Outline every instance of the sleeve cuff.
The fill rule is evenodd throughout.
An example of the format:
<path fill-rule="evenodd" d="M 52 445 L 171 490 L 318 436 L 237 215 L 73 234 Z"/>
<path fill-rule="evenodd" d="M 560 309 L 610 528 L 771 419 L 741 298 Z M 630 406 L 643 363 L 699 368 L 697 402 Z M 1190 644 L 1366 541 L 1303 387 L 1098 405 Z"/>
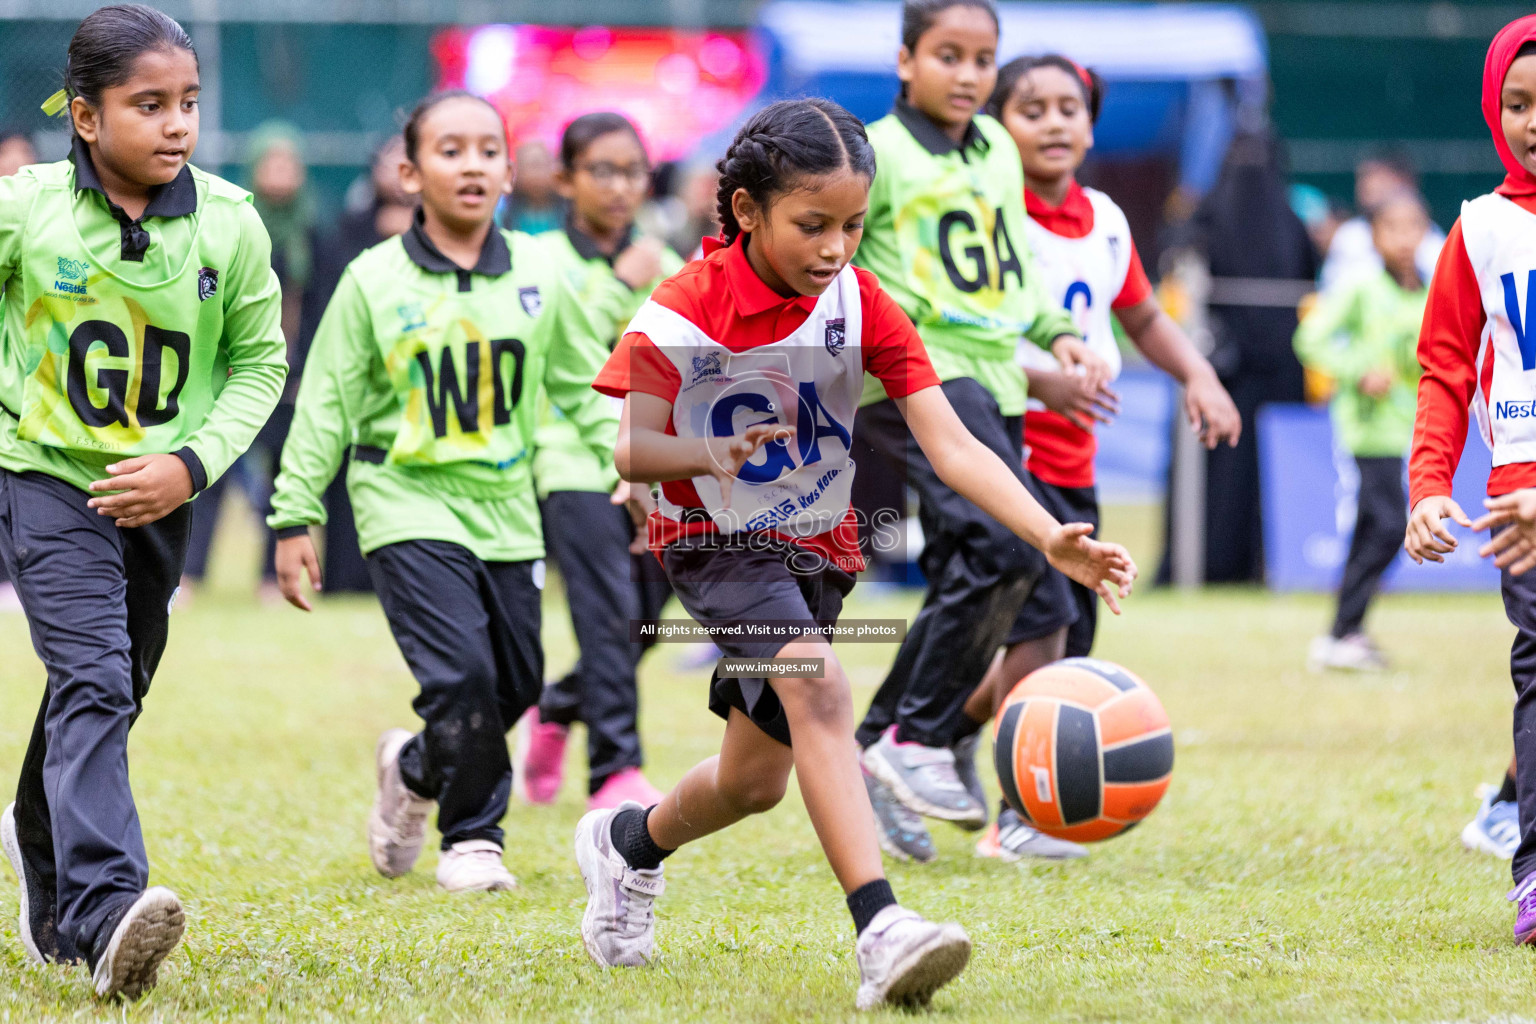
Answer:
<path fill-rule="evenodd" d="M 197 454 L 189 447 L 184 447 L 172 453 L 185 464 L 192 481 L 192 493 L 196 495 L 205 489 L 209 485 L 208 475 L 204 466 Z"/>
<path fill-rule="evenodd" d="M 309 525 L 305 524 L 296 525 L 280 528 L 275 531 L 275 535 L 278 540 L 285 540 L 304 535 L 308 535 Z"/>

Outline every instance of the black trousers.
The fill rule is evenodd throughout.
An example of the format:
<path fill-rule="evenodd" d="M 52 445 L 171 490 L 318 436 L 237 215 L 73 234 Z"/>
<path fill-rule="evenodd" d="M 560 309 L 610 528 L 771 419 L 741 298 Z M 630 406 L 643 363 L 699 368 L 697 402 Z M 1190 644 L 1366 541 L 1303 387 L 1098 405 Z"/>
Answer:
<path fill-rule="evenodd" d="M 1355 457 L 1359 473 L 1358 508 L 1355 528 L 1342 578 L 1332 636 L 1339 638 L 1361 631 L 1367 610 L 1379 587 L 1382 576 L 1402 548 L 1408 517 L 1403 481 L 1403 460 L 1397 457 Z"/>
<path fill-rule="evenodd" d="M 1517 885 L 1536 870 L 1536 571 L 1513 577 L 1507 569 L 1502 572 L 1501 589 L 1507 617 L 1517 630 L 1511 649 L 1511 674 L 1516 694 L 1513 719 L 1516 784 L 1521 840 L 1512 861 L 1512 876 Z"/>
<path fill-rule="evenodd" d="M 52 476 L 0 470 L 0 557 L 22 600 L 35 649 L 47 672 L 47 682 L 18 782 L 15 813 L 19 844 L 29 874 L 38 884 L 37 899 L 54 898 L 60 955 L 99 954 L 122 912 L 147 887 L 148 863 L 129 779 L 126 745 L 167 641 L 169 613 L 185 560 L 191 511 L 187 504 L 149 526 L 123 530 L 85 505 L 90 495 Z"/>
<path fill-rule="evenodd" d="M 1045 556 L 942 482 L 912 437 L 893 402 L 886 400 L 860 409 L 855 429 L 917 492 L 926 544 L 919 563 L 929 583 L 925 600 L 897 654 L 896 659 L 856 734 L 863 746 L 873 743 L 888 726 L 896 722 L 900 740 L 946 747 L 966 732 L 965 702 L 978 685 L 1024 603 L 1048 567 Z M 944 382 L 942 388 L 962 422 L 1029 487 L 1032 480 L 1022 467 L 1021 417 L 1003 417 L 992 395 L 977 381 L 962 378 Z M 1063 587 L 1062 602 L 1071 602 Z"/>
<path fill-rule="evenodd" d="M 370 553 L 368 562 L 374 585 L 399 648 L 422 690 L 412 705 L 426 725 L 402 748 L 399 762 L 404 782 L 414 793 L 438 801 L 438 823 L 444 850 L 461 841 L 481 839 L 503 844 L 504 835 L 499 825 L 510 799 L 512 772 L 505 734 L 539 697 L 543 668 L 540 628 L 540 565 L 536 562 L 485 562 L 457 543 L 420 539 L 387 545 Z"/>
<path fill-rule="evenodd" d="M 1095 642 L 1099 596 L 1094 591 L 1066 577 L 1054 568 L 1047 568 L 1045 578 L 1032 592 L 1006 638 L 1007 645 L 1045 638 L 1057 632 L 1070 613 L 1062 602 L 1062 586 L 1070 596 L 1069 606 L 1076 612 L 1067 628 L 1065 657 L 1088 657 Z M 1032 492 L 1059 522 L 1086 522 L 1099 529 L 1100 516 L 1095 487 L 1067 487 L 1050 484 L 1036 479 Z"/>
<path fill-rule="evenodd" d="M 630 622 L 657 618 L 671 591 L 661 566 L 652 555 L 634 556 L 627 550 L 635 531 L 627 510 L 611 504 L 608 493 L 556 490 L 540 504 L 546 550 L 562 575 L 579 652 L 577 664 L 563 677 L 544 686 L 539 702 L 541 720 L 566 725 L 579 721 L 587 725 L 589 792 L 595 792 L 612 773 L 644 764 L 638 729 L 637 664 L 652 642 L 630 643 Z"/>

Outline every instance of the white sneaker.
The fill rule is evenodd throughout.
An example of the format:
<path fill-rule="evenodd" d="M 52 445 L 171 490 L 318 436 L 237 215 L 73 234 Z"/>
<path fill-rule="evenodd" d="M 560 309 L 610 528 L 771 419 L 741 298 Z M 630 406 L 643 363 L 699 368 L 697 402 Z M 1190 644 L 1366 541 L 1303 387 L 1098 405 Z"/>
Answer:
<path fill-rule="evenodd" d="M 157 886 L 145 891 L 126 912 L 117 925 L 107 946 L 93 972 L 94 991 L 99 998 L 108 999 L 123 995 L 134 1000 L 156 985 L 158 968 L 181 939 L 185 926 L 183 910 L 176 896 L 168 888 Z"/>
<path fill-rule="evenodd" d="M 615 809 L 590 811 L 578 823 L 575 839 L 575 855 L 589 896 L 581 927 L 584 945 L 591 958 L 602 967 L 643 966 L 654 957 L 654 901 L 664 890 L 663 869 L 639 870 L 630 867 L 611 841 L 612 818 L 624 810 L 644 808 L 629 800 Z"/>
<path fill-rule="evenodd" d="M 969 960 L 971 943 L 964 929 L 953 923 L 939 925 L 927 921 L 912 911 L 893 905 L 879 912 L 856 942 L 856 955 L 861 977 L 856 1003 L 858 1010 L 869 1010 L 883 1005 L 926 1006 L 936 990 L 959 975 Z"/>
<path fill-rule="evenodd" d="M 371 859 L 377 870 L 387 877 L 398 877 L 410 871 L 424 847 L 427 817 L 436 802 L 419 797 L 407 788 L 400 775 L 398 761 L 400 750 L 413 735 L 405 729 L 390 729 L 381 735 L 376 750 L 377 795 L 368 821 L 368 835 Z"/>
<path fill-rule="evenodd" d="M 1309 649 L 1308 666 L 1311 671 L 1318 672 L 1329 670 L 1349 671 L 1371 673 L 1384 671 L 1388 667 L 1386 658 L 1374 642 L 1365 633 L 1354 633 L 1338 639 L 1326 635 L 1314 638 Z"/>
<path fill-rule="evenodd" d="M 0 816 L 0 842 L 19 884 L 19 915 L 18 932 L 22 943 L 30 959 L 39 965 L 47 961 L 34 940 L 31 924 L 33 895 L 22 857 L 16 831 L 14 814 L 15 806 L 14 802 L 5 807 Z"/>
<path fill-rule="evenodd" d="M 487 840 L 470 840 L 457 843 L 441 854 L 436 874 L 437 883 L 448 892 L 479 892 L 506 891 L 516 888 L 516 880 L 502 862 L 503 849 L 495 843 Z"/>

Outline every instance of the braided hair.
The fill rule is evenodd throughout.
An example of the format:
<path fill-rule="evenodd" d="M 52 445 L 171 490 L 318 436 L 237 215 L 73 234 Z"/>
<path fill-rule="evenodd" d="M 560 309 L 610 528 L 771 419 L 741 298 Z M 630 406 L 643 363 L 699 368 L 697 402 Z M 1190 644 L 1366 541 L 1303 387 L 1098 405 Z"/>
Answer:
<path fill-rule="evenodd" d="M 833 100 L 817 98 L 779 101 L 754 114 L 740 130 L 717 167 L 720 177 L 717 200 L 723 240 L 729 245 L 742 233 L 731 202 L 737 190 L 743 190 L 764 210 L 778 197 L 794 190 L 801 176 L 826 174 L 843 168 L 872 180 L 875 173 L 875 156 L 862 122 Z"/>
<path fill-rule="evenodd" d="M 1104 91 L 1103 79 L 1093 70 L 1082 66 L 1059 53 L 1035 56 L 1023 56 L 1010 61 L 999 69 L 996 85 L 983 111 L 997 119 L 1002 119 L 1003 111 L 1020 81 L 1037 68 L 1050 67 L 1065 71 L 1079 87 L 1092 124 L 1096 124 L 1102 106 Z"/>

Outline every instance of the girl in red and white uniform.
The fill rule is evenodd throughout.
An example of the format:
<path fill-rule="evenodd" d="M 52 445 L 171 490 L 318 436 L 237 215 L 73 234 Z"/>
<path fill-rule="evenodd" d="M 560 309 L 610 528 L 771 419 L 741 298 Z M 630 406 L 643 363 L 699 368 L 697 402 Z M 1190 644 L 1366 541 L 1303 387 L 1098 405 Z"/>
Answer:
<path fill-rule="evenodd" d="M 593 386 L 626 399 L 615 462 L 625 479 L 663 481 L 661 507 L 652 520 L 651 541 L 681 602 L 729 658 L 778 661 L 785 674 L 764 668 L 714 673 L 709 704 L 727 722 L 720 753 L 696 766 L 659 804 L 590 812 L 577 827 L 576 854 L 590 896 L 581 931 L 589 954 L 604 966 L 640 966 L 654 955 L 653 900 L 663 889 L 662 860 L 675 849 L 778 804 L 793 767 L 813 825 L 855 920 L 860 1006 L 921 1003 L 963 968 L 971 944 L 959 925 L 935 925 L 898 906 L 883 871 L 873 816 L 859 766 L 849 685 L 826 636 L 862 564 L 850 506 L 851 432 L 866 370 L 878 378 L 903 411 L 914 437 L 947 483 L 1044 552 L 1055 566 L 1114 603 L 1128 592 L 1136 569 L 1125 549 L 1092 541 L 1086 524 L 1061 525 L 1033 499 L 1006 464 L 966 431 L 946 399 L 913 325 L 870 273 L 849 265 L 861 237 L 875 161 L 861 122 L 829 100 L 797 100 L 771 105 L 746 123 L 719 166 L 724 241 L 655 290 Z"/>
<path fill-rule="evenodd" d="M 1122 363 L 1111 320 L 1112 312 L 1143 355 L 1185 387 L 1185 408 L 1191 425 L 1209 449 L 1223 441 L 1236 445 L 1241 429 L 1239 413 L 1208 362 L 1157 303 L 1122 210 L 1105 194 L 1080 185 L 1074 176 L 1091 148 L 1103 91 L 1100 78 L 1062 55 L 1018 58 L 1001 68 L 987 111 L 1005 124 L 1019 149 L 1025 173 L 1028 241 L 1047 288 L 1073 315 L 1087 345 L 1119 375 Z M 1029 378 L 1030 407 L 1025 416 L 1026 467 L 1039 480 L 1042 501 L 1057 518 L 1099 524 L 1099 511 L 1094 479 L 1095 422 L 1107 422 L 1118 410 L 1118 398 L 1107 386 L 1094 390 L 1082 377 L 1064 373 L 1058 363 L 1021 344 L 1020 358 Z M 1060 610 L 1046 603 L 1057 589 L 1037 586 L 1020 612 L 1003 651 L 966 709 L 973 718 L 988 719 L 1015 682 L 1034 669 L 1063 657 L 1087 656 L 1093 647 L 1097 606 L 1093 593 L 1074 583 L 1075 622 L 1062 628 Z M 1081 849 L 1043 839 L 1006 808 L 978 844 L 979 853 L 1011 860 L 1027 856 L 1081 856 Z"/>
<path fill-rule="evenodd" d="M 1536 573 L 1536 478 L 1536 14 L 1511 22 L 1493 39 L 1485 64 L 1481 107 L 1507 175 L 1493 192 L 1466 202 L 1443 247 L 1431 284 L 1418 346 L 1422 373 L 1409 469 L 1411 513 L 1404 546 L 1416 561 L 1440 561 L 1458 545 L 1442 520 L 1449 518 L 1473 531 L 1497 527 L 1498 533 L 1481 549 L 1503 570 L 1502 590 L 1506 614 L 1517 630 L 1511 653 L 1511 670 L 1517 696 L 1514 712 L 1515 782 L 1521 838 L 1512 860 L 1517 943 L 1536 942 Z M 1451 496 L 1453 479 L 1469 427 L 1469 407 L 1492 454 L 1486 515 L 1473 523 Z"/>

